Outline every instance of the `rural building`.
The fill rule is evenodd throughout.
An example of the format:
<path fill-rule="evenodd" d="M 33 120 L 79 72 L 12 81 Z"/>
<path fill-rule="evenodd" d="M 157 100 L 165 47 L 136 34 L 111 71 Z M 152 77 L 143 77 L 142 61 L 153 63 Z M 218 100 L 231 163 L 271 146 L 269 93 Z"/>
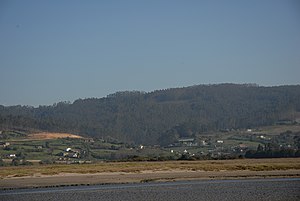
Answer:
<path fill-rule="evenodd" d="M 238 147 L 242 149 L 247 149 L 249 147 L 247 145 L 243 144 L 239 144 Z"/>
<path fill-rule="evenodd" d="M 10 146 L 10 143 L 8 142 L 0 142 L 0 147 L 4 147 L 3 148 Z"/>
<path fill-rule="evenodd" d="M 182 138 L 177 141 L 179 142 L 181 146 L 197 146 L 197 143 L 195 143 L 195 139 L 193 138 Z"/>
<path fill-rule="evenodd" d="M 238 146 L 232 147 L 232 151 L 240 153 L 244 152 L 248 150 L 248 146 L 244 144 L 239 144 Z"/>
<path fill-rule="evenodd" d="M 94 143 L 95 142 L 93 138 L 86 138 L 85 137 L 84 142 L 89 143 Z"/>
<path fill-rule="evenodd" d="M 201 143 L 202 146 L 205 146 L 209 144 L 204 140 L 202 140 Z"/>
<path fill-rule="evenodd" d="M 79 158 L 79 154 L 77 153 L 72 153 L 74 154 L 70 154 L 72 155 L 68 157 L 76 158 Z"/>
<path fill-rule="evenodd" d="M 16 154 L 9 154 L 9 156 L 7 157 L 11 158 L 15 158 L 16 156 Z"/>

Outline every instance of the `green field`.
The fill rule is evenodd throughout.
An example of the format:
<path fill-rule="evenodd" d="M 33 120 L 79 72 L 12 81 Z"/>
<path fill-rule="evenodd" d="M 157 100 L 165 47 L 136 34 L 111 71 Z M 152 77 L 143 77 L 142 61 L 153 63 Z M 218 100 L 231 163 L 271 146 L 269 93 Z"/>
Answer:
<path fill-rule="evenodd" d="M 51 163 L 58 161 L 68 163 L 72 163 L 88 161 L 147 161 L 171 160 L 186 159 L 210 159 L 239 158 L 244 156 L 246 151 L 251 150 L 256 150 L 258 145 L 273 144 L 279 147 L 286 147 L 291 150 L 297 150 L 299 146 L 300 125 L 277 125 L 247 130 L 233 130 L 226 132 L 207 133 L 199 134 L 194 137 L 194 143 L 190 145 L 177 144 L 164 147 L 157 146 L 131 145 L 114 141 L 106 141 L 102 139 L 98 139 L 88 140 L 84 138 L 65 138 L 43 139 L 31 139 L 27 133 L 16 131 L 5 131 L 0 134 L 0 142 L 2 145 L 0 148 L 0 159 L 4 159 L 4 165 L 9 165 L 13 159 L 32 161 L 33 160 Z M 7 147 L 2 146 L 6 143 L 10 143 Z M 222 140 L 222 144 L 217 142 Z M 67 151 L 68 147 L 72 151 Z M 16 155 L 15 157 L 9 155 Z"/>

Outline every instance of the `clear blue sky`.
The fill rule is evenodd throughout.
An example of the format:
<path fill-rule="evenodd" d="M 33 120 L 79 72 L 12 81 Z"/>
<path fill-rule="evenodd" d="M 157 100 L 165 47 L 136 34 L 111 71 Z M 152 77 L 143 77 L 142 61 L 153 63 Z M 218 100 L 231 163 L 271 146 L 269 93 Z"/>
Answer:
<path fill-rule="evenodd" d="M 172 0 L 124 1 L 106 0 L 92 1 L 56 0 L 46 1 L 0 0 L 0 105 L 49 105 L 61 101 L 73 101 L 79 98 L 102 97 L 117 91 L 132 90 L 150 91 L 158 89 L 188 86 L 198 84 L 231 83 L 255 83 L 266 86 L 296 84 L 300 84 L 300 0 L 235 0 L 221 1 L 209 0 L 205 1 L 197 0 L 182 1 Z"/>

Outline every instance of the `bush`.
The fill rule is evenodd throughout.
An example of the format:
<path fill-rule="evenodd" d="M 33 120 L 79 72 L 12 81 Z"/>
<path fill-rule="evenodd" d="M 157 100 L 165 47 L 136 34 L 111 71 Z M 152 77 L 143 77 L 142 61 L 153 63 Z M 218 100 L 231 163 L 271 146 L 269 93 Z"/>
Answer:
<path fill-rule="evenodd" d="M 22 160 L 21 166 L 22 165 L 33 165 L 33 163 L 26 160 Z"/>
<path fill-rule="evenodd" d="M 32 165 L 34 164 L 30 162 L 25 160 L 26 159 L 21 159 L 21 160 L 18 158 L 14 158 L 11 163 L 11 165 L 15 166 L 24 165 Z"/>
<path fill-rule="evenodd" d="M 55 161 L 52 159 L 45 159 L 43 160 L 42 160 L 38 163 L 43 164 L 53 164 Z"/>
<path fill-rule="evenodd" d="M 15 166 L 19 166 L 21 164 L 19 159 L 18 158 L 14 158 L 11 163 L 11 165 Z"/>
<path fill-rule="evenodd" d="M 1 159 L 0 160 L 0 166 L 5 166 L 5 162 Z"/>

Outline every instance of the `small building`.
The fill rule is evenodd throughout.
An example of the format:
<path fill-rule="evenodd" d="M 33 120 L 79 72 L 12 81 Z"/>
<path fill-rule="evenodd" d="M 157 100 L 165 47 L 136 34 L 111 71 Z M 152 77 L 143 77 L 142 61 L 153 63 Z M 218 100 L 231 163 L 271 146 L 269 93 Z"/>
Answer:
<path fill-rule="evenodd" d="M 94 143 L 95 142 L 93 138 L 84 138 L 84 142 L 89 143 Z"/>
<path fill-rule="evenodd" d="M 3 148 L 10 146 L 10 143 L 8 142 L 0 142 L 0 147 L 4 147 Z"/>
<path fill-rule="evenodd" d="M 197 146 L 197 143 L 195 143 L 195 139 L 193 138 L 181 138 L 177 141 L 181 144 L 179 145 L 186 146 Z"/>
<path fill-rule="evenodd" d="M 247 149 L 248 147 L 248 146 L 244 144 L 240 144 L 237 146 L 241 149 Z"/>
<path fill-rule="evenodd" d="M 16 154 L 9 154 L 9 156 L 7 157 L 11 158 L 15 158 L 16 156 Z"/>
<path fill-rule="evenodd" d="M 216 142 L 220 144 L 223 144 L 225 142 L 222 140 L 217 140 Z"/>
<path fill-rule="evenodd" d="M 74 158 L 78 158 L 79 156 L 79 154 L 77 153 L 75 153 L 70 157 Z"/>
<path fill-rule="evenodd" d="M 234 147 L 232 147 L 232 151 L 239 153 L 242 153 L 247 151 L 248 150 L 248 146 L 244 144 L 240 144 Z"/>

